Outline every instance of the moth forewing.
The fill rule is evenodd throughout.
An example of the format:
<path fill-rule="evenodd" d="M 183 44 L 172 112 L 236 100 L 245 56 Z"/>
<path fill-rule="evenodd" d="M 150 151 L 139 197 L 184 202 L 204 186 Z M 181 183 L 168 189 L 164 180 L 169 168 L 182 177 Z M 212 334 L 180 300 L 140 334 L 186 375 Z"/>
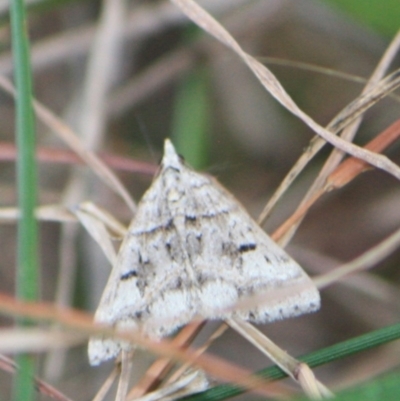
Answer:
<path fill-rule="evenodd" d="M 178 328 L 195 318 L 222 319 L 237 317 L 256 322 L 269 322 L 314 311 L 319 308 L 320 300 L 318 291 L 302 268 L 262 230 L 235 198 L 214 179 L 196 172 L 185 165 L 177 154 L 171 142 L 167 138 L 159 173 L 141 200 L 119 252 L 117 260 L 105 289 L 95 316 L 96 321 L 122 327 L 131 327 L 152 338 L 160 338 L 170 334 Z M 122 348 L 130 349 L 130 345 L 115 340 L 93 338 L 89 344 L 89 358 L 92 365 L 116 356 Z M 291 285 L 295 290 L 282 299 L 237 310 L 230 308 L 237 302 L 247 297 Z"/>

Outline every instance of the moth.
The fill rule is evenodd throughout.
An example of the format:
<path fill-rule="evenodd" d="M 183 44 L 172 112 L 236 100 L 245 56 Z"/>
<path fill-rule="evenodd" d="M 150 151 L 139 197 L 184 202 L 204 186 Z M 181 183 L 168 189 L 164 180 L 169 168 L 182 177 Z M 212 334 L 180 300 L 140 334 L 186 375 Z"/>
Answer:
<path fill-rule="evenodd" d="M 95 315 L 95 320 L 122 328 L 138 330 L 150 338 L 158 339 L 168 335 L 195 318 L 216 319 L 239 318 L 258 323 L 270 322 L 299 315 L 317 310 L 320 304 L 319 292 L 302 268 L 262 230 L 235 198 L 214 179 L 194 171 L 184 164 L 168 138 L 164 147 L 164 154 L 158 174 L 138 205 L 137 212 L 121 245 L 119 253 Z M 96 365 L 118 355 L 122 349 L 130 349 L 131 345 L 114 339 L 94 337 L 90 340 L 88 351 L 90 363 Z M 293 286 L 285 298 L 235 311 L 232 307 L 240 300 L 276 289 Z"/>

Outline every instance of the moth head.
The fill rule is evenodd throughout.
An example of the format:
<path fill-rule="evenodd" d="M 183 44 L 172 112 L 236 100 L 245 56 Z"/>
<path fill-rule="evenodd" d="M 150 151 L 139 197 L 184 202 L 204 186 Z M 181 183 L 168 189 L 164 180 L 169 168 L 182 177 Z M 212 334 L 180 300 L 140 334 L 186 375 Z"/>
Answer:
<path fill-rule="evenodd" d="M 162 170 L 167 170 L 165 169 L 171 168 L 177 171 L 180 171 L 183 165 L 183 159 L 176 151 L 172 143 L 169 139 L 166 139 L 164 143 L 164 154 L 162 159 L 161 166 Z"/>

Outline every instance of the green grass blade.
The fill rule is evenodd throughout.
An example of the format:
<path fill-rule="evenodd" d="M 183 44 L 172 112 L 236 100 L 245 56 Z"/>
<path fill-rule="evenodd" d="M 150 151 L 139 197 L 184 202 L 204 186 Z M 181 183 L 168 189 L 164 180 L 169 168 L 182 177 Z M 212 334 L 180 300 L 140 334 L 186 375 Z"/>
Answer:
<path fill-rule="evenodd" d="M 209 134 L 208 136 L 209 120 L 208 72 L 205 66 L 199 65 L 182 78 L 178 88 L 175 103 L 172 139 L 179 153 L 183 155 L 190 165 L 196 169 L 204 168 L 207 164 L 207 158 L 209 143 Z M 197 30 L 188 30 L 186 33 L 189 38 L 193 38 L 198 34 Z"/>
<path fill-rule="evenodd" d="M 377 0 L 359 1 L 337 0 L 329 0 L 328 2 L 333 6 L 348 14 L 355 20 L 375 30 L 381 34 L 391 37 L 391 36 L 395 35 L 399 28 L 400 14 L 400 2 L 397 0 Z"/>
<path fill-rule="evenodd" d="M 399 399 L 400 390 L 399 371 L 393 371 L 374 380 L 363 383 L 351 388 L 338 392 L 333 400 L 337 401 L 378 401 L 382 400 L 389 401 L 398 401 Z M 301 398 L 296 398 L 296 401 L 304 401 L 309 399 L 301 396 Z"/>
<path fill-rule="evenodd" d="M 16 139 L 18 150 L 17 158 L 18 204 L 21 215 L 18 224 L 18 239 L 17 248 L 18 255 L 16 279 L 16 294 L 18 298 L 25 300 L 36 300 L 38 296 L 38 269 L 37 246 L 37 224 L 34 214 L 36 203 L 36 187 L 35 140 L 34 117 L 32 103 L 32 89 L 28 34 L 27 33 L 27 24 L 23 0 L 13 0 L 10 5 L 13 53 L 15 69 L 14 73 L 17 92 L 16 107 Z M 35 371 L 35 362 L 32 355 L 21 355 L 16 359 L 19 367 L 15 377 L 13 399 L 17 401 L 32 401 L 35 397 L 34 377 Z M 29 324 L 25 320 L 19 324 Z"/>
<path fill-rule="evenodd" d="M 396 324 L 382 329 L 377 330 L 314 352 L 299 358 L 300 360 L 305 362 L 311 367 L 315 367 L 344 358 L 359 352 L 367 350 L 400 338 L 400 324 Z M 198 401 L 202 400 L 213 401 L 217 401 L 232 397 L 243 393 L 246 390 L 230 385 L 219 385 L 204 392 L 183 398 L 181 400 L 190 401 Z M 257 372 L 261 376 L 273 380 L 281 379 L 287 376 L 282 370 L 275 366 Z"/>

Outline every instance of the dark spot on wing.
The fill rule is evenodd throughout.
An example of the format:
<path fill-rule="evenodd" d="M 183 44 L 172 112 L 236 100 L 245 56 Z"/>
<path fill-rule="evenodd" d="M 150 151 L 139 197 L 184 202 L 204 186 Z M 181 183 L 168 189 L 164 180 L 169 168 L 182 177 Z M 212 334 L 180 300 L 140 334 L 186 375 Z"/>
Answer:
<path fill-rule="evenodd" d="M 130 271 L 122 275 L 121 275 L 120 279 L 123 281 L 128 280 L 133 277 L 137 277 L 138 275 L 137 271 L 133 270 L 131 271 Z"/>
<path fill-rule="evenodd" d="M 221 215 L 229 214 L 229 211 L 225 210 L 217 212 L 210 212 L 206 213 L 196 216 L 197 219 L 209 219 L 214 218 Z"/>
<path fill-rule="evenodd" d="M 177 278 L 176 282 L 175 283 L 175 289 L 179 289 L 183 287 L 182 286 L 183 283 L 181 278 Z"/>
<path fill-rule="evenodd" d="M 280 255 L 279 257 L 278 255 L 278 260 L 283 263 L 285 264 L 290 262 L 290 258 L 286 255 Z"/>
<path fill-rule="evenodd" d="M 138 259 L 139 265 L 143 266 L 148 265 L 150 264 L 150 260 L 149 259 L 146 255 L 145 253 L 144 257 L 139 250 L 138 255 Z"/>
<path fill-rule="evenodd" d="M 243 244 L 239 246 L 239 252 L 242 253 L 248 252 L 256 249 L 256 244 L 252 243 L 248 244 Z"/>
<path fill-rule="evenodd" d="M 147 287 L 147 282 L 144 280 L 139 278 L 136 283 L 136 287 L 137 287 L 139 291 L 142 296 L 144 295 L 145 288 Z"/>
<path fill-rule="evenodd" d="M 239 272 L 242 272 L 243 270 L 243 257 L 241 256 L 239 256 L 236 261 L 236 264 L 235 265 Z"/>
<path fill-rule="evenodd" d="M 164 228 L 165 230 L 169 230 L 173 228 L 174 224 L 173 223 L 173 219 L 171 218 L 167 223 Z"/>
<path fill-rule="evenodd" d="M 185 217 L 185 221 L 188 222 L 194 222 L 198 219 L 197 218 L 196 216 L 186 215 Z"/>
<path fill-rule="evenodd" d="M 222 242 L 221 246 L 222 252 L 228 255 L 235 256 L 237 255 L 237 252 L 238 250 L 236 246 L 233 242 Z"/>
<path fill-rule="evenodd" d="M 197 273 L 196 275 L 196 279 L 197 283 L 201 285 L 205 283 L 206 281 L 206 277 L 201 273 Z"/>

